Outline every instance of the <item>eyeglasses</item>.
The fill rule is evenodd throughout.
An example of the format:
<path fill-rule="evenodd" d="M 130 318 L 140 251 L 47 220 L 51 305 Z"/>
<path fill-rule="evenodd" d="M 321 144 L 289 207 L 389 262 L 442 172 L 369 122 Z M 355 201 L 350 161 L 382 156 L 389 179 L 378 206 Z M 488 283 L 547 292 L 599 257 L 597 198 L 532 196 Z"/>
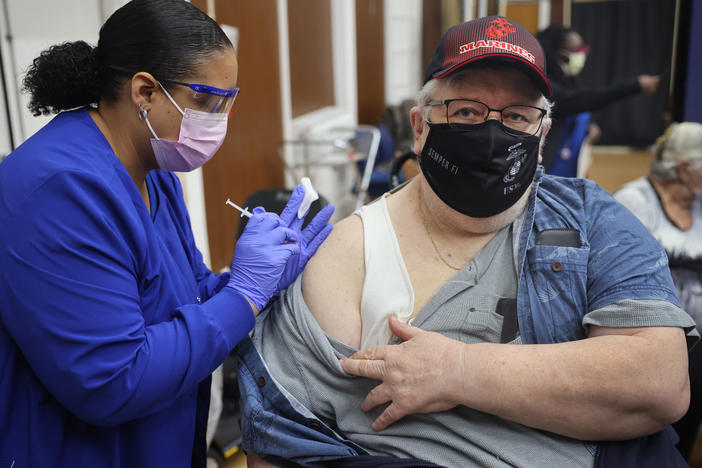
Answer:
<path fill-rule="evenodd" d="M 161 82 L 174 84 L 190 88 L 193 92 L 191 96 L 195 104 L 196 110 L 213 113 L 229 113 L 239 92 L 239 88 L 227 89 L 222 89 L 207 85 L 201 84 L 193 84 L 171 79 L 161 78 L 156 78 Z M 130 74 L 134 74 L 135 72 L 119 66 L 109 65 L 111 69 Z"/>
<path fill-rule="evenodd" d="M 431 107 L 444 105 L 446 109 L 445 119 L 444 123 L 451 125 L 474 125 L 487 121 L 491 111 L 500 112 L 500 122 L 509 130 L 515 130 L 519 132 L 534 135 L 539 131 L 543 118 L 547 114 L 546 110 L 538 107 L 525 105 L 512 105 L 499 109 L 494 109 L 479 101 L 464 99 L 450 99 L 438 101 L 431 101 L 425 105 Z"/>
<path fill-rule="evenodd" d="M 213 113 L 229 113 L 238 94 L 240 88 L 236 87 L 230 90 L 222 89 L 202 84 L 194 84 L 168 79 L 162 79 L 161 81 L 187 87 L 193 90 L 192 98 L 197 104 L 198 110 Z"/>

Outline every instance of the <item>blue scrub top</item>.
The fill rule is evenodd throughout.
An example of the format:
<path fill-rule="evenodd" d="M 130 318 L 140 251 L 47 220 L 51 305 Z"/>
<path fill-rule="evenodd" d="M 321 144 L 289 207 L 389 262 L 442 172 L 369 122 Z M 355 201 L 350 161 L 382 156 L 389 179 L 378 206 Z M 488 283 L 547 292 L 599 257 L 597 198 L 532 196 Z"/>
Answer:
<path fill-rule="evenodd" d="M 146 176 L 152 210 L 150 214 L 135 184 L 86 109 L 60 114 L 0 163 L 0 398 L 0 467 L 23 467 L 130 466 L 172 467 L 204 464 L 204 437 L 209 399 L 209 375 L 254 325 L 254 316 L 247 300 L 226 285 L 229 274 L 215 275 L 206 268 L 196 247 L 178 179 L 174 174 L 154 169 Z"/>

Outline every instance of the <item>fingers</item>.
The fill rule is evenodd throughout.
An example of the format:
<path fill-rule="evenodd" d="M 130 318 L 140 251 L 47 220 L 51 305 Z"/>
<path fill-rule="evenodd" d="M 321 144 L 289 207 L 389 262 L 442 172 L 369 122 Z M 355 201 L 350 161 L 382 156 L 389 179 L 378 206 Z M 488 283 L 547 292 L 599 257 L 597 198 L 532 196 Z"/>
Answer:
<path fill-rule="evenodd" d="M 638 78 L 639 85 L 643 93 L 649 95 L 654 94 L 657 89 L 660 81 L 660 76 L 656 75 L 639 75 Z"/>
<path fill-rule="evenodd" d="M 304 198 L 304 187 L 301 185 L 297 185 L 290 197 L 285 207 L 280 215 L 281 219 L 285 225 L 290 226 L 293 221 L 297 219 L 297 213 L 298 209 L 302 202 Z"/>
<path fill-rule="evenodd" d="M 277 244 L 288 243 L 299 243 L 299 236 L 298 232 L 292 229 L 282 226 L 278 226 L 273 230 L 273 234 L 271 239 L 273 243 L 279 243 Z"/>
<path fill-rule="evenodd" d="M 402 411 L 395 403 L 393 403 L 385 409 L 381 415 L 373 422 L 372 427 L 374 430 L 379 431 L 386 429 L 390 425 L 410 413 Z"/>
<path fill-rule="evenodd" d="M 349 357 L 349 359 L 355 359 L 360 360 L 364 359 L 368 360 L 379 359 L 384 359 L 387 352 L 386 349 L 390 346 L 383 345 L 371 347 L 358 351 Z"/>
<path fill-rule="evenodd" d="M 292 256 L 299 255 L 300 253 L 300 249 L 299 244 L 296 244 L 293 243 L 289 244 L 284 244 L 278 247 L 283 251 L 287 250 L 289 253 L 288 258 Z"/>
<path fill-rule="evenodd" d="M 259 230 L 272 230 L 281 224 L 281 220 L 278 214 L 266 212 L 264 208 L 259 206 L 252 210 L 252 216 L 249 220 L 246 225 L 245 231 L 251 229 L 255 228 Z"/>
<path fill-rule="evenodd" d="M 372 424 L 372 428 L 377 431 L 384 430 L 390 425 L 408 414 L 408 411 L 403 411 L 399 405 L 392 400 L 392 396 L 389 390 L 389 385 L 382 383 L 369 392 L 361 405 L 361 410 L 365 412 L 369 411 L 378 406 L 391 402 L 391 403 Z"/>
<path fill-rule="evenodd" d="M 334 205 L 327 205 L 315 216 L 303 232 L 302 240 L 305 245 L 309 244 L 317 235 L 321 231 L 325 229 L 334 211 Z"/>
<path fill-rule="evenodd" d="M 250 229 L 262 222 L 265 218 L 265 210 L 261 207 L 255 207 L 252 211 L 251 209 L 252 215 L 247 222 L 245 229 Z"/>
<path fill-rule="evenodd" d="M 423 332 L 422 329 L 409 325 L 399 320 L 395 316 L 391 316 L 389 320 L 389 325 L 391 330 L 396 336 L 404 341 L 406 341 Z"/>
<path fill-rule="evenodd" d="M 364 377 L 376 380 L 383 380 L 386 374 L 385 362 L 380 359 L 375 360 L 373 359 L 359 359 L 350 358 L 346 359 L 341 359 L 340 363 L 344 371 L 352 375 Z"/>
<path fill-rule="evenodd" d="M 389 386 L 385 383 L 381 382 L 380 384 L 375 387 L 368 393 L 366 397 L 363 401 L 360 406 L 361 410 L 365 412 L 369 411 L 378 406 L 392 401 L 392 397 L 389 390 Z"/>
<path fill-rule="evenodd" d="M 333 225 L 327 225 L 312 241 L 307 244 L 306 250 L 306 254 L 309 258 L 316 252 L 319 247 L 329 235 L 333 229 Z"/>

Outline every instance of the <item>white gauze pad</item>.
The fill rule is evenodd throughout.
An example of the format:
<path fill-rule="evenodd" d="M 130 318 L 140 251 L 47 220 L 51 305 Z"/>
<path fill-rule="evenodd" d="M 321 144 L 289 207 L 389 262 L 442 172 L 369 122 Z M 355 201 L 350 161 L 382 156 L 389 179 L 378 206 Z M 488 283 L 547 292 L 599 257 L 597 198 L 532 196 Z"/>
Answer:
<path fill-rule="evenodd" d="M 304 197 L 298 211 L 297 215 L 298 219 L 302 219 L 308 211 L 312 203 L 319 198 L 318 194 L 313 187 L 309 178 L 304 176 L 301 180 L 301 183 L 303 187 L 305 192 Z"/>

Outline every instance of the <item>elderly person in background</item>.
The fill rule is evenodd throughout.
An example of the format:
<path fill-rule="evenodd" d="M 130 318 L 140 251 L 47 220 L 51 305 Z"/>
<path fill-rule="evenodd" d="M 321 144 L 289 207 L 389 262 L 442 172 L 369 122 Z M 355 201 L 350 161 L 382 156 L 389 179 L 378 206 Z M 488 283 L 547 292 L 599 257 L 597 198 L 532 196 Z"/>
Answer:
<path fill-rule="evenodd" d="M 615 198 L 631 210 L 649 230 L 667 252 L 671 274 L 679 295 L 682 306 L 694 319 L 699 330 L 702 325 L 702 196 L 702 124 L 691 122 L 673 123 L 657 141 L 657 159 L 652 163 L 649 176 L 635 180 L 625 185 L 615 194 Z M 681 439 L 678 448 L 687 459 L 691 453 L 702 417 L 702 347 L 697 346 L 690 352 L 689 359 L 690 366 L 691 402 L 687 414 L 674 426 Z"/>
<path fill-rule="evenodd" d="M 238 348 L 244 449 L 273 464 L 316 466 L 360 466 L 428 466 L 411 458 L 447 466 L 622 466 L 621 459 L 634 466 L 643 459 L 668 467 L 685 465 L 668 435 L 675 433 L 667 426 L 681 417 L 688 407 L 687 340 L 695 341 L 694 321 L 679 306 L 662 249 L 636 218 L 592 181 L 544 176 L 539 153 L 549 126 L 549 86 L 539 43 L 526 29 L 505 17 L 486 17 L 455 26 L 445 33 L 425 73 L 425 84 L 410 115 L 421 172 L 405 185 L 339 222 L 299 279 L 259 319 L 251 340 Z M 650 438 L 621 444 L 589 441 L 619 441 L 657 433 Z"/>

